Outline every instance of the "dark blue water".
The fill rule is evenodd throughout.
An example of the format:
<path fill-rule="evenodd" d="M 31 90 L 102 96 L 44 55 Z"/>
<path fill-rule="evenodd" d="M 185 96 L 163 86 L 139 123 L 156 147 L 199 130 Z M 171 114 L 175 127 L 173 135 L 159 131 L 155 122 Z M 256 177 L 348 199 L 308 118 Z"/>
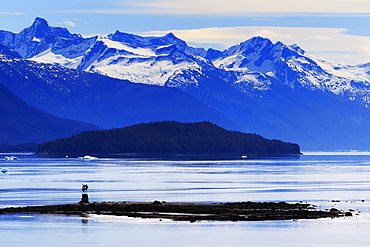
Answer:
<path fill-rule="evenodd" d="M 334 207 L 345 210 L 351 209 L 360 214 L 351 218 L 292 221 L 260 222 L 198 222 L 194 224 L 168 221 L 148 220 L 109 216 L 91 216 L 87 217 L 44 215 L 0 215 L 1 246 L 368 246 L 370 242 L 368 235 L 370 228 L 370 219 L 368 215 L 370 207 L 370 155 L 339 155 L 305 155 L 297 159 L 273 159 L 218 161 L 174 161 L 111 159 L 102 159 L 87 161 L 66 158 L 62 159 L 40 158 L 30 155 L 18 155 L 18 161 L 5 161 L 0 155 L 0 168 L 9 167 L 9 174 L 0 174 L 0 207 L 72 203 L 78 202 L 81 198 L 81 185 L 87 182 L 90 202 L 113 201 L 151 201 L 158 200 L 172 202 L 216 202 L 239 201 L 265 201 L 310 202 L 325 210 Z"/>

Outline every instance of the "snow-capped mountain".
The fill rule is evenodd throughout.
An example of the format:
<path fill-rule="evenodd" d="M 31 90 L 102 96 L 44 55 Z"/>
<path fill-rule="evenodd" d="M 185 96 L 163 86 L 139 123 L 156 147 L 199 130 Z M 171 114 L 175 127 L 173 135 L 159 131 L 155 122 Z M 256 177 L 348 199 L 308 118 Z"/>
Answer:
<path fill-rule="evenodd" d="M 78 34 L 71 34 L 67 29 L 58 27 L 51 27 L 43 18 L 37 18 L 32 25 L 18 33 L 14 33 L 7 31 L 0 31 L 0 39 L 2 44 L 19 53 L 24 58 L 29 59 L 62 65 L 67 67 L 74 68 L 78 66 L 82 57 L 86 51 L 95 41 L 98 37 L 84 38 Z"/>
<path fill-rule="evenodd" d="M 302 144 L 303 149 L 326 149 L 335 143 L 337 148 L 362 148 L 367 142 L 365 135 L 356 133 L 366 132 L 369 121 L 370 108 L 370 63 L 356 66 L 341 65 L 308 54 L 296 45 L 288 46 L 280 42 L 272 43 L 268 38 L 256 37 L 221 51 L 212 49 L 194 48 L 170 33 L 162 37 L 144 37 L 117 31 L 105 37 L 96 36 L 85 38 L 78 34 L 71 34 L 67 29 L 49 26 L 45 20 L 37 17 L 32 26 L 18 33 L 0 31 L 0 43 L 29 60 L 57 65 L 125 80 L 140 84 L 147 84 L 165 87 L 175 87 L 190 94 L 207 105 L 226 115 L 240 126 L 244 131 L 257 133 L 269 138 L 277 138 Z M 346 145 L 352 140 L 351 146 Z M 366 148 L 370 149 L 370 142 Z"/>
<path fill-rule="evenodd" d="M 370 72 L 370 64 L 355 66 L 349 66 L 337 64 L 306 54 L 302 49 L 295 45 L 287 46 L 280 42 L 274 43 L 264 38 L 256 37 L 231 47 L 224 51 L 217 51 L 212 49 L 194 48 L 170 33 L 162 37 L 143 37 L 117 31 L 105 37 L 94 36 L 89 38 L 85 38 L 78 34 L 71 34 L 66 28 L 52 27 L 43 19 L 37 17 L 33 24 L 19 33 L 14 33 L 7 31 L 0 31 L 0 43 L 16 51 L 24 58 L 40 62 L 49 63 L 105 75 L 138 83 L 166 86 L 175 86 L 185 90 L 188 86 L 197 87 L 201 81 L 197 77 L 204 77 L 204 71 L 210 71 L 244 93 L 256 95 L 270 89 L 273 84 L 282 83 L 292 88 L 301 87 L 328 92 L 345 97 L 349 100 L 359 100 L 367 106 L 370 101 L 369 92 Z"/>
<path fill-rule="evenodd" d="M 368 95 L 370 78 L 370 65 L 348 66 L 332 63 L 328 61 L 311 55 L 305 54 L 305 51 L 295 45 L 291 46 L 287 46 L 280 42 L 273 44 L 270 40 L 259 37 L 255 37 L 240 44 L 232 47 L 223 52 L 221 56 L 213 61 L 214 65 L 219 68 L 227 71 L 235 76 L 229 81 L 242 90 L 245 88 L 252 88 L 255 90 L 268 90 L 275 81 L 285 84 L 292 88 L 301 87 L 307 88 L 311 90 L 319 90 L 337 95 L 343 96 L 352 101 L 357 99 L 366 104 L 370 103 Z"/>

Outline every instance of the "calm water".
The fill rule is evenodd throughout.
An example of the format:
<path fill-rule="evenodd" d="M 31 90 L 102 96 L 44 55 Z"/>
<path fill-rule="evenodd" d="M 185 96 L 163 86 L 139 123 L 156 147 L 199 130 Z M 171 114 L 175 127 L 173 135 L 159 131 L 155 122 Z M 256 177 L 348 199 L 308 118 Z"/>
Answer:
<path fill-rule="evenodd" d="M 345 210 L 353 209 L 360 214 L 349 218 L 289 221 L 243 222 L 200 222 L 194 223 L 137 219 L 113 216 L 91 216 L 87 217 L 44 215 L 0 215 L 1 246 L 244 246 L 370 246 L 370 155 L 321 155 L 307 154 L 297 159 L 276 159 L 217 161 L 168 161 L 150 160 L 104 159 L 85 161 L 74 159 L 60 159 L 40 158 L 30 155 L 17 155 L 18 161 L 4 161 L 4 155 L 0 155 L 0 168 L 9 168 L 9 174 L 0 174 L 0 208 L 15 206 L 76 203 L 81 199 L 81 184 L 87 182 L 90 202 L 113 201 L 151 201 L 158 200 L 172 202 L 217 202 L 240 201 L 265 201 L 310 202 L 324 210 L 333 207 Z"/>

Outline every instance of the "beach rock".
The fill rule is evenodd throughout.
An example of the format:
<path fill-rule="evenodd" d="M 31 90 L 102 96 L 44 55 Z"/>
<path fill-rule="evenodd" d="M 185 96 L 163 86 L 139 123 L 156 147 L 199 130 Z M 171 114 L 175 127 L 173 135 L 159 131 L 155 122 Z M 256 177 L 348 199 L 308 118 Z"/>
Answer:
<path fill-rule="evenodd" d="M 339 210 L 335 208 L 331 208 L 329 212 L 332 214 L 338 214 L 341 212 Z"/>
<path fill-rule="evenodd" d="M 345 216 L 352 216 L 352 213 L 351 212 L 347 212 L 346 211 Z"/>
<path fill-rule="evenodd" d="M 162 202 L 161 202 L 157 200 L 156 200 L 152 203 L 155 205 L 162 205 Z"/>

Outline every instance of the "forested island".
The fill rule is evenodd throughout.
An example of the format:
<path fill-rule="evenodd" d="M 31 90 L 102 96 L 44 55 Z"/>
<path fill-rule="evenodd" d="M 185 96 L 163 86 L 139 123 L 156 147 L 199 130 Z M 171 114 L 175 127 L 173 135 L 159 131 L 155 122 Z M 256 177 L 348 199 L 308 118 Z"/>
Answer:
<path fill-rule="evenodd" d="M 117 128 L 108 130 L 86 131 L 68 138 L 63 138 L 44 143 L 38 145 L 38 149 L 37 154 L 58 157 L 76 157 L 86 155 L 93 155 L 99 157 L 150 157 L 183 156 L 204 156 L 208 157 L 217 156 L 239 157 L 244 156 L 252 157 L 265 156 L 291 156 L 300 155 L 300 148 L 298 144 L 289 143 L 278 140 L 269 140 L 259 135 L 243 133 L 236 131 L 229 131 L 222 128 L 209 122 L 183 123 L 172 121 L 164 121 L 162 122 L 144 123 L 121 128 Z"/>

